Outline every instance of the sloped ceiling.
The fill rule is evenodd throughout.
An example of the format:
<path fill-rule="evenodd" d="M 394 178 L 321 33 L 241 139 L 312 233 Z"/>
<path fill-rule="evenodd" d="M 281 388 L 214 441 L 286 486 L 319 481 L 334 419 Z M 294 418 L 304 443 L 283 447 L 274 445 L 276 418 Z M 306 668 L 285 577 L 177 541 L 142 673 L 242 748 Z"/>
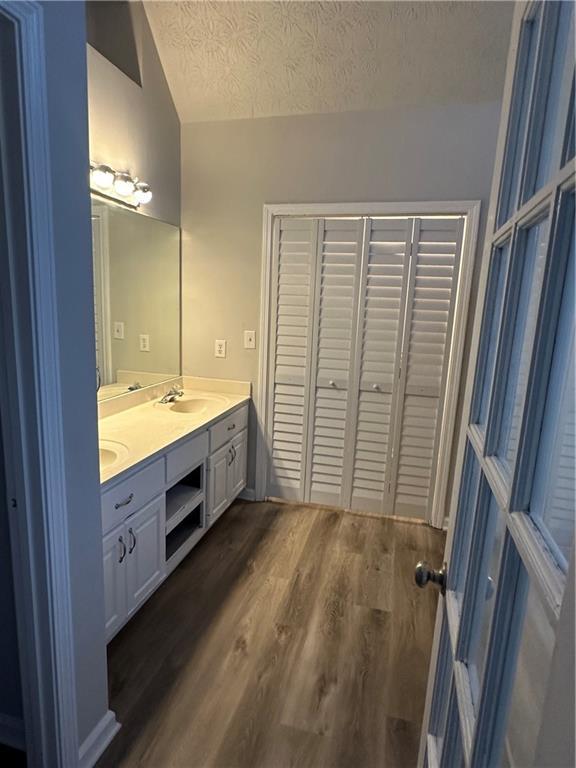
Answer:
<path fill-rule="evenodd" d="M 195 2 L 144 2 L 146 12 L 181 121 L 188 122 L 388 108 L 398 104 L 423 104 L 490 101 L 501 97 L 513 4 L 501 2 L 218 2 L 199 0 Z"/>

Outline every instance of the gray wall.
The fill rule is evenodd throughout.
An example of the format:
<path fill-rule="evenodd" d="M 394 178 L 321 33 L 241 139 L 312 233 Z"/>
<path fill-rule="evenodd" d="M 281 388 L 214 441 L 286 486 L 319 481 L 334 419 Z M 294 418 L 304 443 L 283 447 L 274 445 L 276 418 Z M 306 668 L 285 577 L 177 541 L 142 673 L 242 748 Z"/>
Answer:
<path fill-rule="evenodd" d="M 176 224 L 180 223 L 180 124 L 141 3 L 130 3 L 139 58 L 142 83 L 140 87 L 94 49 L 88 45 L 88 73 L 90 158 L 93 162 L 109 164 L 117 170 L 127 170 L 150 184 L 153 192 L 153 200 L 141 209 L 143 213 Z"/>
<path fill-rule="evenodd" d="M 394 110 L 188 124 L 182 127 L 183 327 L 183 371 L 187 374 L 257 380 L 258 350 L 243 350 L 242 330 L 258 329 L 261 261 L 262 211 L 263 203 L 397 201 L 481 199 L 485 215 L 489 195 L 500 111 L 500 102 L 413 107 L 399 106 Z M 252 418 L 248 485 L 254 486 L 255 430 Z M 227 359 L 214 358 L 213 351 L 215 338 L 228 339 Z"/>
<path fill-rule="evenodd" d="M 104 629 L 104 597 L 98 453 L 97 410 L 95 391 L 95 355 L 93 310 L 90 200 L 88 186 L 88 140 L 84 3 L 49 2 L 44 4 L 48 93 L 49 153 L 53 191 L 53 231 L 57 290 L 60 358 L 53 363 L 59 366 L 63 398 L 62 402 L 64 445 L 66 457 L 66 501 L 69 514 L 69 532 L 79 733 L 80 744 L 105 715 L 108 708 L 106 648 Z"/>

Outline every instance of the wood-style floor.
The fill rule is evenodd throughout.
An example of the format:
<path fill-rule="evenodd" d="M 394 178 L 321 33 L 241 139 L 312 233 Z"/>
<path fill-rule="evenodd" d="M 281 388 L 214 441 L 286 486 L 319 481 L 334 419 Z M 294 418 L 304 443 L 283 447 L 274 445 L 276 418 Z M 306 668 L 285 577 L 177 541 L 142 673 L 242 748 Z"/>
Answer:
<path fill-rule="evenodd" d="M 110 703 L 123 727 L 98 764 L 99 768 L 122 766 L 205 768 L 349 768 L 406 768 L 416 763 L 437 596 L 434 590 L 418 590 L 412 581 L 415 562 L 424 557 L 437 566 L 441 565 L 444 535 L 421 525 L 355 515 L 332 509 L 293 505 L 236 503 L 109 646 Z"/>

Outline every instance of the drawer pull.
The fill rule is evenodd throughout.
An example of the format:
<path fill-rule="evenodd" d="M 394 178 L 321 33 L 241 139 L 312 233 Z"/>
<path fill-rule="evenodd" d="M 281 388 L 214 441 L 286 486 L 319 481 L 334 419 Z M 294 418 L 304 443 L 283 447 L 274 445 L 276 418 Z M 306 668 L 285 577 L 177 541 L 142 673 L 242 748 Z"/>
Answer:
<path fill-rule="evenodd" d="M 114 508 L 117 510 L 122 507 L 130 504 L 134 498 L 134 492 L 130 493 L 128 497 L 122 501 L 115 503 Z"/>
<path fill-rule="evenodd" d="M 131 538 L 132 541 L 130 547 L 128 551 L 128 554 L 132 554 L 132 553 L 136 547 L 137 540 L 132 528 L 129 528 L 129 534 Z"/>
<path fill-rule="evenodd" d="M 123 536 L 120 536 L 118 540 L 121 546 L 121 551 L 119 559 L 119 563 L 122 563 L 126 557 L 127 551 L 126 545 L 124 541 Z"/>
<path fill-rule="evenodd" d="M 234 430 L 236 427 L 235 423 L 234 423 L 226 428 L 228 429 L 226 430 L 230 431 Z"/>

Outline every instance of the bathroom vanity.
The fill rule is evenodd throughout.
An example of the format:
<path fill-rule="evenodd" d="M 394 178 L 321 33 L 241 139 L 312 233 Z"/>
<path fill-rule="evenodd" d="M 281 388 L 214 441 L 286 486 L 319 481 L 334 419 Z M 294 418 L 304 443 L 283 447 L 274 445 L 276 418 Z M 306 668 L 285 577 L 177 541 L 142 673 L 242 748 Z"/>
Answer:
<path fill-rule="evenodd" d="M 193 379 L 185 377 L 182 385 L 184 391 L 171 402 L 161 403 L 157 391 L 133 394 L 144 401 L 99 419 L 100 454 L 102 489 L 101 498 L 107 641 L 111 639 L 200 540 L 246 486 L 247 433 L 250 387 L 248 383 Z M 158 390 L 169 391 L 168 384 Z M 153 393 L 154 399 L 146 400 Z"/>
<path fill-rule="evenodd" d="M 99 439 L 106 631 L 107 642 L 117 633 L 208 531 L 246 486 L 248 406 L 251 383 L 181 376 L 181 334 L 180 229 L 122 205 L 93 195 L 92 210 L 96 360 L 96 380 L 98 392 Z"/>

